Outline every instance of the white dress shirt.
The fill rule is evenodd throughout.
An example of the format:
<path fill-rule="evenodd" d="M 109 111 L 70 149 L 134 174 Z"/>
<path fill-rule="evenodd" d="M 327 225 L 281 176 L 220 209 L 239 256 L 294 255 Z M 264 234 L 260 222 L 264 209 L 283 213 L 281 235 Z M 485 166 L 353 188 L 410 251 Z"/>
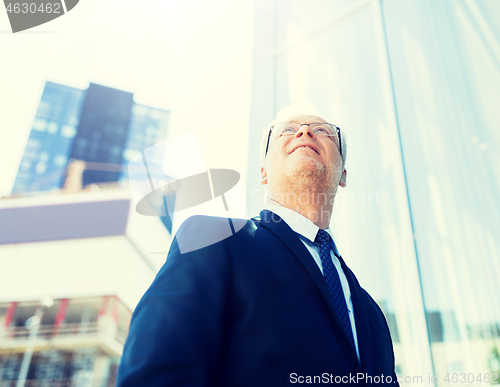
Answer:
<path fill-rule="evenodd" d="M 322 274 L 323 272 L 322 263 L 319 253 L 319 249 L 317 245 L 314 241 L 316 237 L 319 227 L 302 215 L 288 208 L 278 205 L 267 204 L 266 208 L 281 217 L 294 232 L 298 234 L 301 240 L 314 259 Z M 358 360 L 360 359 L 353 308 L 349 284 L 338 258 L 331 252 L 332 261 L 339 275 L 343 291 L 347 306 L 350 321 L 353 333 L 354 342 Z M 333 237 L 330 228 L 324 230 L 329 234 L 333 242 Z"/>

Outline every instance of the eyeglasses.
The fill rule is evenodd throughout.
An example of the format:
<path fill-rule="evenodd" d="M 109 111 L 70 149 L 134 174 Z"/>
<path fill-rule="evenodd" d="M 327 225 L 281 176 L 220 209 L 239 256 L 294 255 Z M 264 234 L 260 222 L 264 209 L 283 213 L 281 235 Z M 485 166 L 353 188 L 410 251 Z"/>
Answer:
<path fill-rule="evenodd" d="M 282 123 L 274 124 L 270 129 L 267 141 L 265 155 L 266 157 L 268 152 L 271 136 L 273 131 L 278 138 L 285 135 L 295 135 L 300 130 L 301 126 L 305 125 L 309 126 L 310 130 L 317 136 L 324 137 L 329 137 L 336 140 L 337 146 L 339 150 L 340 155 L 342 156 L 341 136 L 340 132 L 340 128 L 332 124 L 326 123 L 312 123 L 308 124 L 302 123 L 284 122 L 286 123 Z"/>

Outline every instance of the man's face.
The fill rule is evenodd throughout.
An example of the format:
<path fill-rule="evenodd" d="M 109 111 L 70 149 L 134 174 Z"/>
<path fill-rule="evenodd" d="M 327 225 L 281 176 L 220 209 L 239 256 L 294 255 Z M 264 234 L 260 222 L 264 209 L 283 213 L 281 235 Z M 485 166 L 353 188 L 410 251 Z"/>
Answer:
<path fill-rule="evenodd" d="M 317 136 L 308 125 L 302 125 L 294 135 L 280 135 L 276 133 L 272 133 L 264 166 L 261 170 L 262 178 L 261 184 L 268 184 L 272 193 L 276 187 L 281 191 L 276 185 L 282 186 L 307 177 L 311 178 L 311 189 L 322 187 L 327 189 L 336 191 L 338 185 L 345 186 L 345 172 L 336 138 L 327 136 Z M 292 116 L 287 121 L 301 124 L 320 123 L 327 123 L 321 117 L 307 115 Z"/>

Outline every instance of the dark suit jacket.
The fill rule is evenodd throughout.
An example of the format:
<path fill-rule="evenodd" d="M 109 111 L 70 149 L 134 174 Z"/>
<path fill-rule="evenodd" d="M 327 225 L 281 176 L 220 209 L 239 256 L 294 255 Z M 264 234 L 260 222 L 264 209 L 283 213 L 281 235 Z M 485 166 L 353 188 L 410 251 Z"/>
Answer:
<path fill-rule="evenodd" d="M 245 221 L 244 227 L 229 238 L 195 251 L 180 254 L 177 242 L 173 242 L 165 264 L 135 310 L 118 374 L 118 387 L 212 386 L 217 387 L 273 387 L 299 384 L 307 376 L 333 381 L 336 376 L 359 377 L 357 385 L 365 385 L 366 375 L 391 377 L 396 385 L 392 343 L 386 320 L 377 304 L 359 284 L 355 276 L 341 259 L 342 266 L 349 282 L 352 297 L 361 362 L 357 358 L 355 350 L 342 329 L 322 274 L 307 249 L 288 225 L 272 212 L 263 210 L 260 221 Z M 195 238 L 208 235 L 222 225 L 227 219 L 207 217 L 192 217 L 180 229 Z"/>

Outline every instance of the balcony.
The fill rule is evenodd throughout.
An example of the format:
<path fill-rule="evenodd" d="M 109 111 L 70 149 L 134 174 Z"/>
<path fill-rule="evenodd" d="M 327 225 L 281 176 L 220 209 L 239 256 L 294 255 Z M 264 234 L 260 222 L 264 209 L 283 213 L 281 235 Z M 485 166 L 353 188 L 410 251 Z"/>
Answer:
<path fill-rule="evenodd" d="M 78 323 L 65 324 L 59 328 L 55 325 L 41 325 L 33 344 L 34 350 L 36 352 L 49 349 L 56 350 L 70 350 L 81 347 L 94 347 L 98 348 L 112 358 L 121 356 L 126 337 L 126 333 L 119 329 L 111 318 L 105 317 L 100 318 L 98 322 L 91 322 L 86 324 Z M 8 353 L 24 352 L 30 344 L 29 331 L 25 326 L 19 327 L 10 327 L 0 332 L 0 355 Z"/>

